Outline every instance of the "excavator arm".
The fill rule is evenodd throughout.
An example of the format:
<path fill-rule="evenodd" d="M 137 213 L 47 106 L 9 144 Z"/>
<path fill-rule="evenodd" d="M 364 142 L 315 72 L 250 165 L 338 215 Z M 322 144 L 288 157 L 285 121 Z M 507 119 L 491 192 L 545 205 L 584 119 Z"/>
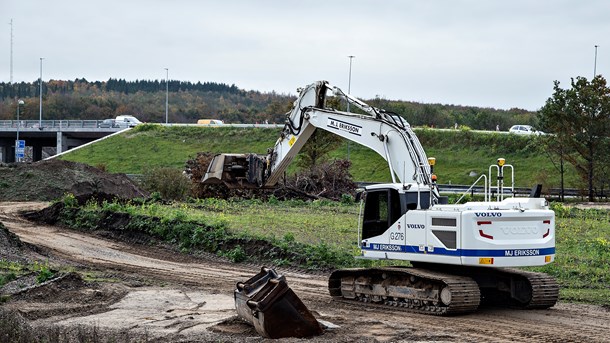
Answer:
<path fill-rule="evenodd" d="M 376 152 L 387 161 L 393 182 L 432 184 L 430 167 L 425 152 L 418 139 L 406 121 L 398 115 L 375 108 L 345 93 L 339 88 L 330 86 L 327 81 L 318 81 L 301 89 L 298 97 L 295 101 L 291 110 L 287 115 L 286 122 L 274 147 L 269 149 L 267 155 L 247 154 L 219 154 L 214 157 L 202 182 L 207 183 L 224 183 L 231 188 L 274 187 L 280 179 L 286 169 L 316 129 L 320 128 L 369 148 Z M 352 105 L 360 109 L 359 113 L 344 112 L 326 108 L 325 101 L 329 92 L 346 100 Z"/>

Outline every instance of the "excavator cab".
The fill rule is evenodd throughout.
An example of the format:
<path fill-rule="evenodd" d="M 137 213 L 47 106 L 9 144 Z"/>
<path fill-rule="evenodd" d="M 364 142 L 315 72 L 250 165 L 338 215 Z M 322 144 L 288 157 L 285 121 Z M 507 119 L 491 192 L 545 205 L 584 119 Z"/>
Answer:
<path fill-rule="evenodd" d="M 402 193 L 396 188 L 374 188 L 366 191 L 363 196 L 364 202 L 364 209 L 362 217 L 362 239 L 366 239 L 372 237 L 377 236 L 383 233 L 404 215 L 408 210 L 422 209 L 427 209 L 430 205 L 430 192 L 407 191 Z"/>

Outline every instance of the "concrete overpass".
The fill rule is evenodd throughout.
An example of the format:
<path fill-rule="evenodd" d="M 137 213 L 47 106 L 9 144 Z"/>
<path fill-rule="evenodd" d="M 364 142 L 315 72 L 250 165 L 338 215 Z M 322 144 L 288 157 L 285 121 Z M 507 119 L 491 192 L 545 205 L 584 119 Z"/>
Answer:
<path fill-rule="evenodd" d="M 54 154 L 58 154 L 65 151 L 122 130 L 125 129 L 116 127 L 108 128 L 100 128 L 101 120 L 44 120 L 40 122 L 37 120 L 20 120 L 19 123 L 15 120 L 4 120 L 0 122 L 0 153 L 2 162 L 15 162 L 15 141 L 19 132 L 19 140 L 25 140 L 26 147 L 32 147 L 32 157 L 35 162 L 43 158 L 43 147 L 52 147 L 56 149 Z"/>

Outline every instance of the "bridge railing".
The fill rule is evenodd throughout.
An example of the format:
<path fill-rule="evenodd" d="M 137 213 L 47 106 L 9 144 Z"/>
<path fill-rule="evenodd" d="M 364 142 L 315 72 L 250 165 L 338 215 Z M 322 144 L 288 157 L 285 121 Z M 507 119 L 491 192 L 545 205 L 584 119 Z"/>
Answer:
<path fill-rule="evenodd" d="M 102 120 L 41 120 L 43 121 L 35 120 L 0 120 L 0 129 L 4 128 L 7 129 L 22 128 L 38 128 L 42 126 L 44 128 L 98 128 Z"/>

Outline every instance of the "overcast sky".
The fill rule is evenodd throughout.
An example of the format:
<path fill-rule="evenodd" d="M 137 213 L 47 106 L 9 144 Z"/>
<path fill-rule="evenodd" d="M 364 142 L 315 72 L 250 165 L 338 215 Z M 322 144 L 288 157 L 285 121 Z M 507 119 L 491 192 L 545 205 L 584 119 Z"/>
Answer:
<path fill-rule="evenodd" d="M 431 103 L 469 105 L 508 109 L 514 107 L 537 111 L 552 93 L 553 81 L 558 80 L 567 88 L 571 77 L 582 76 L 592 78 L 594 70 L 595 45 L 599 45 L 597 59 L 597 73 L 605 76 L 610 67 L 610 0 L 507 0 L 503 1 L 445 0 L 353 0 L 349 1 L 233 0 L 120 0 L 89 1 L 81 0 L 0 0 L 1 38 L 0 81 L 10 81 L 10 20 L 13 19 L 13 82 L 36 81 L 40 73 L 40 57 L 44 57 L 43 80 L 85 78 L 90 81 L 104 81 L 110 78 L 165 80 L 165 68 L 169 68 L 169 79 L 233 84 L 243 89 L 296 94 L 296 88 L 323 79 L 347 91 L 349 70 L 349 55 L 353 55 L 351 93 L 360 98 L 381 97 Z"/>

